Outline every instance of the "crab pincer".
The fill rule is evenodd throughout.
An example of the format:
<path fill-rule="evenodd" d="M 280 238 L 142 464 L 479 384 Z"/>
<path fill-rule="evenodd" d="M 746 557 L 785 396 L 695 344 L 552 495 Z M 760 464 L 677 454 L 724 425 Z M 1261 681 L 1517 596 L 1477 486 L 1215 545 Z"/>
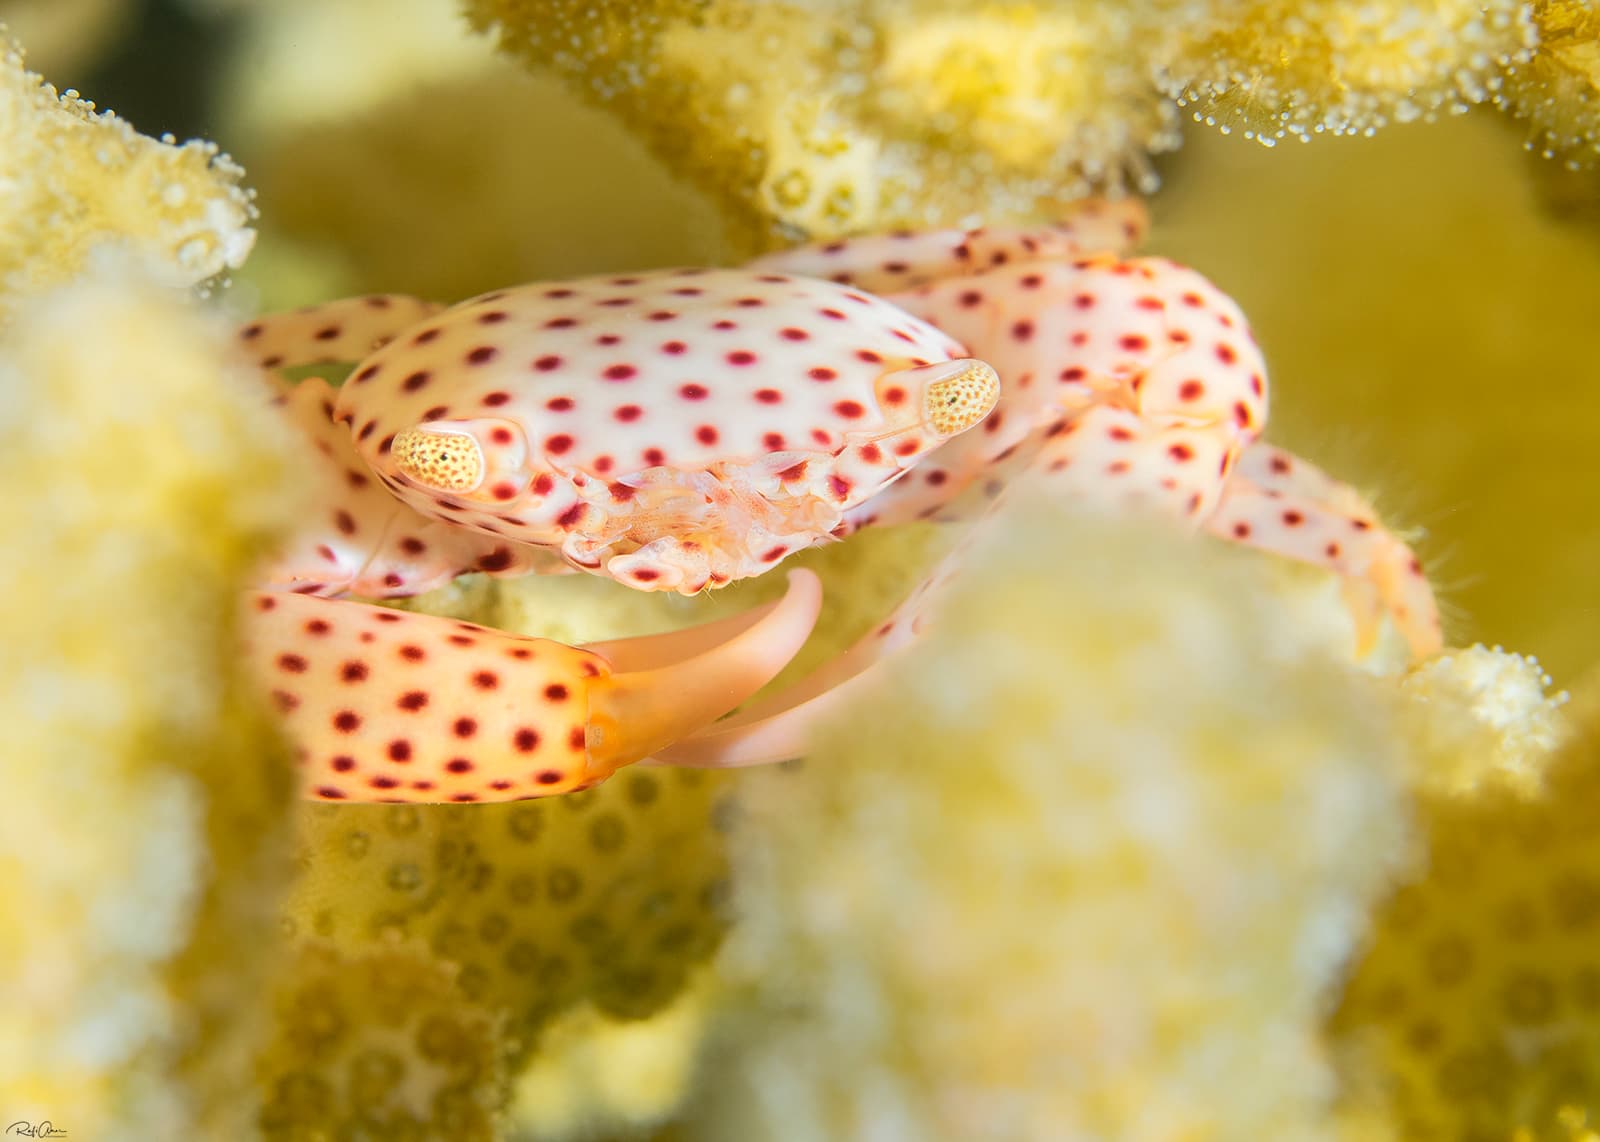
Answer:
<path fill-rule="evenodd" d="M 479 802 L 518 800 L 582 789 L 706 726 L 745 700 L 781 670 L 808 637 L 820 605 L 820 583 L 810 571 L 794 570 L 783 599 L 737 616 L 679 632 L 575 647 L 545 639 L 523 637 L 456 620 L 307 595 L 261 592 L 249 596 L 247 653 L 296 747 L 303 788 L 313 798 L 332 801 Z"/>

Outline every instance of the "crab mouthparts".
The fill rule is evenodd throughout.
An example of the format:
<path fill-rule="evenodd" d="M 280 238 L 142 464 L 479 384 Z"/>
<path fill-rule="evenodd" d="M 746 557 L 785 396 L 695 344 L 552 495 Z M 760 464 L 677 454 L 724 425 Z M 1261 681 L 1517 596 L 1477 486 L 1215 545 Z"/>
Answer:
<path fill-rule="evenodd" d="M 487 467 L 482 448 L 473 436 L 462 432 L 449 432 L 418 428 L 397 434 L 391 444 L 390 456 L 400 472 L 417 484 L 436 490 L 454 492 L 471 492 L 483 482 Z"/>

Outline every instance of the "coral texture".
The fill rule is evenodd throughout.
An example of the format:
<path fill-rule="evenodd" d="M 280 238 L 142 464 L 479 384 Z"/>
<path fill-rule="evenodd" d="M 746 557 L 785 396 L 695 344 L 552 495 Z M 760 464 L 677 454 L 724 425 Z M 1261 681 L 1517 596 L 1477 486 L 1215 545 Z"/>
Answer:
<path fill-rule="evenodd" d="M 505 0 L 465 0 L 470 18 L 523 60 L 564 76 L 585 98 L 615 108 L 670 164 L 717 195 L 742 221 L 747 242 L 770 243 L 798 233 L 820 238 L 889 227 L 988 221 L 1049 212 L 1053 204 L 1092 190 L 1153 189 L 1152 156 L 1177 147 L 1180 106 L 1199 120 L 1268 143 L 1317 134 L 1368 134 L 1383 126 L 1499 101 L 1532 118 L 1547 148 L 1593 158 L 1594 11 L 1588 4 L 1553 0 L 1535 6 L 1522 0 L 1344 3 L 1339 0 L 1170 0 L 912 4 L 904 0 L 834 0 L 817 4 L 674 0 L 647 3 Z"/>
<path fill-rule="evenodd" d="M 242 264 L 254 241 L 250 197 L 238 184 L 243 172 L 213 145 L 196 141 L 180 145 L 141 136 L 124 122 L 69 93 L 62 96 L 23 66 L 22 53 L 0 38 L 0 317 L 6 312 L 10 295 L 34 291 L 68 280 L 89 265 L 96 252 L 109 245 L 133 246 L 176 284 L 195 285 Z"/>
<path fill-rule="evenodd" d="M 1454 751 L 1481 755 L 1475 761 L 1443 757 L 1447 772 L 1493 769 L 1482 761 L 1506 756 L 1509 723 L 1521 717 L 1531 725 L 1511 732 L 1524 764 L 1540 771 L 1537 791 L 1521 783 L 1484 779 L 1470 788 L 1428 791 L 1421 799 L 1421 830 L 1428 847 L 1427 868 L 1400 888 L 1377 915 L 1375 939 L 1347 987 L 1333 1026 L 1347 1052 L 1348 1090 L 1383 1103 L 1404 1138 L 1421 1140 L 1470 1138 L 1583 1139 L 1600 1117 L 1600 960 L 1595 937 L 1600 921 L 1600 731 L 1594 687 L 1581 694 L 1570 743 L 1553 752 L 1540 728 L 1550 706 L 1535 679 L 1526 678 L 1490 697 L 1480 686 L 1486 664 L 1481 654 L 1460 656 L 1425 683 L 1431 699 L 1472 688 L 1485 697 L 1457 720 Z M 1511 659 L 1499 667 L 1508 675 L 1526 674 L 1526 667 Z"/>
<path fill-rule="evenodd" d="M 91 1137 L 239 1136 L 253 1108 L 249 1092 L 237 1087 L 264 1020 L 250 996 L 266 969 L 275 899 L 288 875 L 283 823 L 289 802 L 288 760 L 270 732 L 233 653 L 234 607 L 245 576 L 289 521 L 288 433 L 275 420 L 255 376 L 227 364 L 225 331 L 130 271 L 95 278 L 19 307 L 16 325 L 0 345 L 0 525 L 14 538 L 0 566 L 0 702 L 7 730 L 0 837 L 6 923 L 0 941 L 0 1099 L 13 1117 L 54 1117 L 62 1128 Z"/>
<path fill-rule="evenodd" d="M 1399 763 L 1377 688 L 1340 665 L 1328 598 L 1273 585 L 1250 558 L 1137 529 L 1075 521 L 1058 503 L 1025 503 L 982 544 L 923 651 L 864 708 L 844 717 L 800 771 L 754 776 L 744 788 L 735 928 L 723 966 L 747 991 L 702 1117 L 710 1138 L 1330 1137 L 1317 1113 L 1333 1086 L 1316 1037 L 1319 1009 L 1363 928 L 1363 912 L 1406 852 Z M 1249 1070 L 1246 1088 L 1227 1078 Z"/>

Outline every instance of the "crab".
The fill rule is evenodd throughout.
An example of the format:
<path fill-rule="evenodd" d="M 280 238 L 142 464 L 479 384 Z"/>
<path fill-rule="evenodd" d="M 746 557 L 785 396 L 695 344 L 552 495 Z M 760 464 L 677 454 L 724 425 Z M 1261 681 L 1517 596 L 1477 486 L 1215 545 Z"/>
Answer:
<path fill-rule="evenodd" d="M 462 574 L 595 573 L 636 589 L 694 594 L 769 571 L 793 553 L 873 525 L 976 515 L 1024 470 L 1087 502 L 1157 510 L 1217 536 L 1329 568 L 1341 576 L 1363 642 L 1387 614 L 1420 656 L 1439 647 L 1438 612 L 1414 555 L 1351 489 L 1258 438 L 1266 416 L 1265 366 L 1238 306 L 1195 272 L 1159 258 L 1125 256 L 1144 229 L 1136 203 L 1088 203 L 1052 226 L 909 232 L 796 249 L 732 270 L 676 269 L 500 289 L 447 309 L 397 294 L 354 298 L 251 321 L 239 343 L 267 372 L 323 362 L 355 362 L 343 386 L 277 380 L 279 401 L 315 445 L 327 502 L 281 555 L 249 602 L 249 654 L 297 747 L 307 795 L 324 800 L 497 802 L 585 789 L 628 763 L 739 766 L 798 756 L 814 718 L 872 677 L 925 624 L 940 585 L 958 570 L 959 551 L 870 636 L 808 678 L 724 718 L 763 687 L 806 641 L 821 599 L 814 575 L 793 570 L 783 599 L 747 614 L 671 634 L 575 647 L 349 599 L 413 596 Z"/>

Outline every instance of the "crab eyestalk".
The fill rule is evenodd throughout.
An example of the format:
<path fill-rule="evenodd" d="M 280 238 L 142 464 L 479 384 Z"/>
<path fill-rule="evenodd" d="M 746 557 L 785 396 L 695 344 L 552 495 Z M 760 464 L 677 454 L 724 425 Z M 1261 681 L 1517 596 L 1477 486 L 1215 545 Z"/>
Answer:
<path fill-rule="evenodd" d="M 820 584 L 811 572 L 794 571 L 785 598 L 752 614 L 671 635 L 577 647 L 548 640 L 515 636 L 469 623 L 344 601 L 292 594 L 255 594 L 249 605 L 249 655 L 296 749 L 305 795 L 328 801 L 503 802 L 581 789 L 707 725 L 752 695 L 783 668 L 808 637 L 820 604 Z"/>

